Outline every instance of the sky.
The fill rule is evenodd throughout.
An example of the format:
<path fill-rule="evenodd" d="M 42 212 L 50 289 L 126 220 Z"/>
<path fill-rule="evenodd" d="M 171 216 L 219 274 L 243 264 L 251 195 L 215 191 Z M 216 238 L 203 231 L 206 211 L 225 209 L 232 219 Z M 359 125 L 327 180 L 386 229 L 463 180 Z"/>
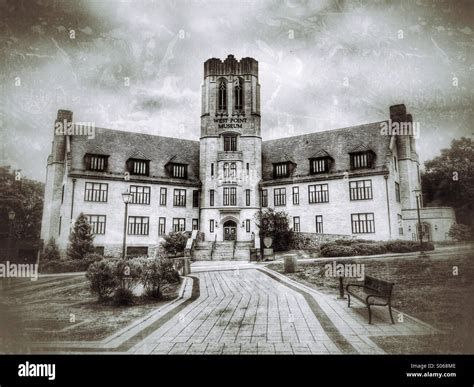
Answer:
<path fill-rule="evenodd" d="M 0 0 L 0 165 L 10 165 L 29 178 L 44 181 L 57 109 L 73 110 L 75 121 L 90 122 L 99 127 L 199 140 L 200 130 L 200 103 L 204 60 L 213 57 L 224 59 L 231 53 L 238 59 L 249 56 L 258 60 L 261 92 L 262 136 L 264 140 L 363 124 L 388 119 L 390 105 L 404 103 L 421 129 L 417 145 L 421 161 L 433 158 L 454 139 L 474 134 L 473 81 L 474 1 L 448 0 L 345 1 L 341 0 L 300 1 L 292 0 L 269 1 L 149 0 Z"/>

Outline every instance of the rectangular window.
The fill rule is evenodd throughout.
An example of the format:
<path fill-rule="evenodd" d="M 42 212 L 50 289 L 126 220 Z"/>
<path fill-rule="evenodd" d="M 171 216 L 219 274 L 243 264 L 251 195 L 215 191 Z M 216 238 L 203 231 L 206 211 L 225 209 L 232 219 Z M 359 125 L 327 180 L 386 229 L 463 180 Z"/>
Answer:
<path fill-rule="evenodd" d="M 352 233 L 356 234 L 369 233 L 375 233 L 374 217 L 374 213 L 359 213 L 357 214 L 351 214 L 352 229 Z"/>
<path fill-rule="evenodd" d="M 187 166 L 184 164 L 178 164 L 172 163 L 171 165 L 172 177 L 179 178 L 183 178 L 183 179 L 187 177 Z"/>
<path fill-rule="evenodd" d="M 160 187 L 160 205 L 162 206 L 166 206 L 167 204 L 167 188 L 162 187 L 161 189 Z"/>
<path fill-rule="evenodd" d="M 105 247 L 103 246 L 95 246 L 94 248 L 94 252 L 97 254 L 104 256 L 105 251 Z"/>
<path fill-rule="evenodd" d="M 292 188 L 293 205 L 299 205 L 299 187 L 297 186 Z"/>
<path fill-rule="evenodd" d="M 249 163 L 246 163 L 246 167 L 247 173 L 248 176 L 250 171 L 248 170 L 250 170 L 249 165 Z"/>
<path fill-rule="evenodd" d="M 261 207 L 267 207 L 268 205 L 268 193 L 267 189 L 263 189 L 261 192 Z"/>
<path fill-rule="evenodd" d="M 89 224 L 91 227 L 91 231 L 93 235 L 105 234 L 106 224 L 106 216 L 104 215 L 86 215 L 87 220 Z"/>
<path fill-rule="evenodd" d="M 215 196 L 215 192 L 214 190 L 210 190 L 210 206 L 214 206 Z"/>
<path fill-rule="evenodd" d="M 320 157 L 322 158 L 318 158 L 310 159 L 310 174 L 315 174 L 324 173 L 329 171 L 330 161 L 331 160 L 327 157 Z"/>
<path fill-rule="evenodd" d="M 316 233 L 319 234 L 323 234 L 323 216 L 321 215 L 317 215 L 315 216 L 316 226 Z"/>
<path fill-rule="evenodd" d="M 193 190 L 193 207 L 195 208 L 199 207 L 199 191 L 197 190 Z"/>
<path fill-rule="evenodd" d="M 128 235 L 148 235 L 149 233 L 149 217 L 135 216 L 129 216 L 128 225 Z"/>
<path fill-rule="evenodd" d="M 250 219 L 246 219 L 246 231 L 248 234 L 251 230 L 251 226 Z"/>
<path fill-rule="evenodd" d="M 400 187 L 399 183 L 395 182 L 395 188 L 396 200 L 399 204 L 401 202 L 400 195 Z"/>
<path fill-rule="evenodd" d="M 150 204 L 150 194 L 151 190 L 150 187 L 144 186 L 137 186 L 133 185 L 131 186 L 130 187 L 130 192 L 132 196 L 131 204 Z"/>
<path fill-rule="evenodd" d="M 148 256 L 148 247 L 146 246 L 130 246 L 128 247 L 127 248 L 127 254 L 126 252 L 127 257 L 141 257 Z"/>
<path fill-rule="evenodd" d="M 209 231 L 210 233 L 214 233 L 214 228 L 215 224 L 213 219 L 209 220 Z"/>
<path fill-rule="evenodd" d="M 224 151 L 237 151 L 237 137 L 235 136 L 224 136 Z"/>
<path fill-rule="evenodd" d="M 211 163 L 211 176 L 214 176 L 214 163 Z"/>
<path fill-rule="evenodd" d="M 396 156 L 394 156 L 394 167 L 395 171 L 398 171 L 398 161 Z"/>
<path fill-rule="evenodd" d="M 289 164 L 288 162 L 285 162 L 281 163 L 277 163 L 273 164 L 274 172 L 273 170 L 274 176 L 274 178 L 278 178 L 287 177 L 289 176 Z"/>
<path fill-rule="evenodd" d="M 87 170 L 94 171 L 105 171 L 107 168 L 108 156 L 102 155 L 86 154 L 85 158 L 86 168 Z"/>
<path fill-rule="evenodd" d="M 352 169 L 371 168 L 372 166 L 373 154 L 370 152 L 357 152 L 359 153 L 354 153 L 350 155 L 351 167 Z"/>
<path fill-rule="evenodd" d="M 274 191 L 274 206 L 285 206 L 286 204 L 286 188 L 275 188 Z"/>
<path fill-rule="evenodd" d="M 181 207 L 185 207 L 186 205 L 186 190 L 184 189 L 174 189 L 173 204 L 174 206 Z"/>
<path fill-rule="evenodd" d="M 357 181 L 353 181 L 349 182 L 350 196 L 350 200 L 367 200 L 373 198 L 371 180 L 361 180 Z"/>
<path fill-rule="evenodd" d="M 165 235 L 166 233 L 166 218 L 164 217 L 160 217 L 159 220 L 159 229 L 158 234 L 161 235 Z"/>
<path fill-rule="evenodd" d="M 59 217 L 58 233 L 59 237 L 61 234 L 62 220 L 62 216 Z"/>
<path fill-rule="evenodd" d="M 403 221 L 402 216 L 401 214 L 397 214 L 397 218 L 398 224 L 399 235 L 403 235 Z"/>
<path fill-rule="evenodd" d="M 85 182 L 85 190 L 84 199 L 85 201 L 102 202 L 107 202 L 108 190 L 108 184 L 104 183 L 99 183 Z"/>
<path fill-rule="evenodd" d="M 61 200 L 61 204 L 63 204 L 64 200 L 65 186 L 63 183 L 62 187 Z"/>
<path fill-rule="evenodd" d="M 173 230 L 174 232 L 178 232 L 185 231 L 185 227 L 186 221 L 184 218 L 173 218 Z"/>
<path fill-rule="evenodd" d="M 318 203 L 322 203 L 329 202 L 329 199 L 328 184 L 319 184 L 317 185 L 312 185 L 308 186 L 309 199 L 309 203 L 311 204 Z"/>
<path fill-rule="evenodd" d="M 128 162 L 128 170 L 131 174 L 148 176 L 149 174 L 149 161 L 147 160 L 130 159 Z"/>
<path fill-rule="evenodd" d="M 251 193 L 250 189 L 246 189 L 246 206 L 250 206 L 250 193 Z"/>
<path fill-rule="evenodd" d="M 300 217 L 293 217 L 293 231 L 296 232 L 300 232 Z"/>
<path fill-rule="evenodd" d="M 235 206 L 236 204 L 236 187 L 225 187 L 223 190 L 223 205 L 226 206 Z"/>
<path fill-rule="evenodd" d="M 199 229 L 198 220 L 199 219 L 192 219 L 192 230 L 197 230 Z"/>

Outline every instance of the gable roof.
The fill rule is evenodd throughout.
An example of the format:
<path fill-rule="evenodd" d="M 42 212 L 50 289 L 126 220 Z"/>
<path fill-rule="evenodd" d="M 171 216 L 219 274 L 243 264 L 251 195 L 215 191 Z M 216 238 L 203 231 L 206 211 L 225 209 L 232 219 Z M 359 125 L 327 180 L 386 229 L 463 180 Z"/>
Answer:
<path fill-rule="evenodd" d="M 350 154 L 356 149 L 372 150 L 376 155 L 374 168 L 383 168 L 386 164 L 386 155 L 389 150 L 390 136 L 382 135 L 380 131 L 382 123 L 387 121 L 373 123 L 351 127 L 325 131 L 266 141 L 262 141 L 262 180 L 273 180 L 273 163 L 282 162 L 283 155 L 289 159 L 285 161 L 294 161 L 297 165 L 292 176 L 304 176 L 309 175 L 309 159 L 320 154 L 327 154 L 334 159 L 332 172 L 342 172 L 350 169 Z"/>
<path fill-rule="evenodd" d="M 169 179 L 164 166 L 173 158 L 179 158 L 183 163 L 188 164 L 188 180 L 199 181 L 199 141 L 188 140 L 154 135 L 100 128 L 96 128 L 94 138 L 90 139 L 86 136 L 71 136 L 71 172 L 86 170 L 83 158 L 86 153 L 94 153 L 98 149 L 104 149 L 109 156 L 108 165 L 109 174 L 122 175 L 125 171 L 126 161 L 130 158 L 134 158 L 150 160 L 150 177 L 163 178 Z"/>

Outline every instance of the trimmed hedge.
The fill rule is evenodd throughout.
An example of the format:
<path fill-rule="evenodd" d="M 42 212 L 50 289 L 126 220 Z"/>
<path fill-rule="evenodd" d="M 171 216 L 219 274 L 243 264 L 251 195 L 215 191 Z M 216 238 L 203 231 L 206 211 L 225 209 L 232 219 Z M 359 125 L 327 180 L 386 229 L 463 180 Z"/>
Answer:
<path fill-rule="evenodd" d="M 340 240 L 321 245 L 320 250 L 320 256 L 327 257 L 363 256 L 372 255 L 377 255 L 389 253 L 404 253 L 421 251 L 419 242 L 415 241 L 398 240 L 381 242 L 360 240 Z M 430 251 L 434 250 L 434 245 L 430 242 L 423 242 L 423 251 Z"/>
<path fill-rule="evenodd" d="M 93 253 L 86 255 L 85 259 L 75 260 L 69 259 L 61 260 L 43 261 L 45 262 L 40 261 L 39 270 L 41 273 L 50 274 L 87 271 L 89 267 L 92 263 L 100 261 L 104 258 L 102 255 Z"/>

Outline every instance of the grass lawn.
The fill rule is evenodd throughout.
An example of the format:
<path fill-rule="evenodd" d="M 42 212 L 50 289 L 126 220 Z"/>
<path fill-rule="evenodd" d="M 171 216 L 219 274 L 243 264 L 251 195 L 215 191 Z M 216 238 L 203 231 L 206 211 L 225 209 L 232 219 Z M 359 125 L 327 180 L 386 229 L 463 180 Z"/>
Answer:
<path fill-rule="evenodd" d="M 366 258 L 356 261 L 365 264 L 365 274 L 388 280 L 395 283 L 392 305 L 399 310 L 422 320 L 442 330 L 447 334 L 432 336 L 407 336 L 377 337 L 372 339 L 388 353 L 474 353 L 474 337 L 473 333 L 474 319 L 474 253 L 465 251 L 455 255 L 435 255 L 424 258 Z M 338 291 L 338 279 L 325 276 L 324 267 L 330 260 L 322 260 L 315 262 L 299 262 L 298 271 L 287 276 L 323 292 L 336 295 Z M 269 268 L 284 274 L 283 263 L 272 263 Z M 337 263 L 355 263 L 354 259 L 341 260 Z M 454 267 L 458 267 L 458 275 L 453 275 Z M 345 279 L 345 284 L 352 281 Z"/>
<path fill-rule="evenodd" d="M 110 302 L 106 303 L 98 303 L 96 297 L 89 292 L 89 282 L 83 274 L 74 276 L 44 277 L 35 281 L 15 279 L 0 292 L 0 352 L 6 352 L 4 347 L 15 346 L 21 341 L 27 342 L 46 341 L 92 341 L 101 340 L 128 324 L 176 298 L 181 284 L 173 284 L 164 290 L 164 298 L 159 300 L 144 297 L 138 297 L 134 305 L 121 307 L 115 306 Z"/>

